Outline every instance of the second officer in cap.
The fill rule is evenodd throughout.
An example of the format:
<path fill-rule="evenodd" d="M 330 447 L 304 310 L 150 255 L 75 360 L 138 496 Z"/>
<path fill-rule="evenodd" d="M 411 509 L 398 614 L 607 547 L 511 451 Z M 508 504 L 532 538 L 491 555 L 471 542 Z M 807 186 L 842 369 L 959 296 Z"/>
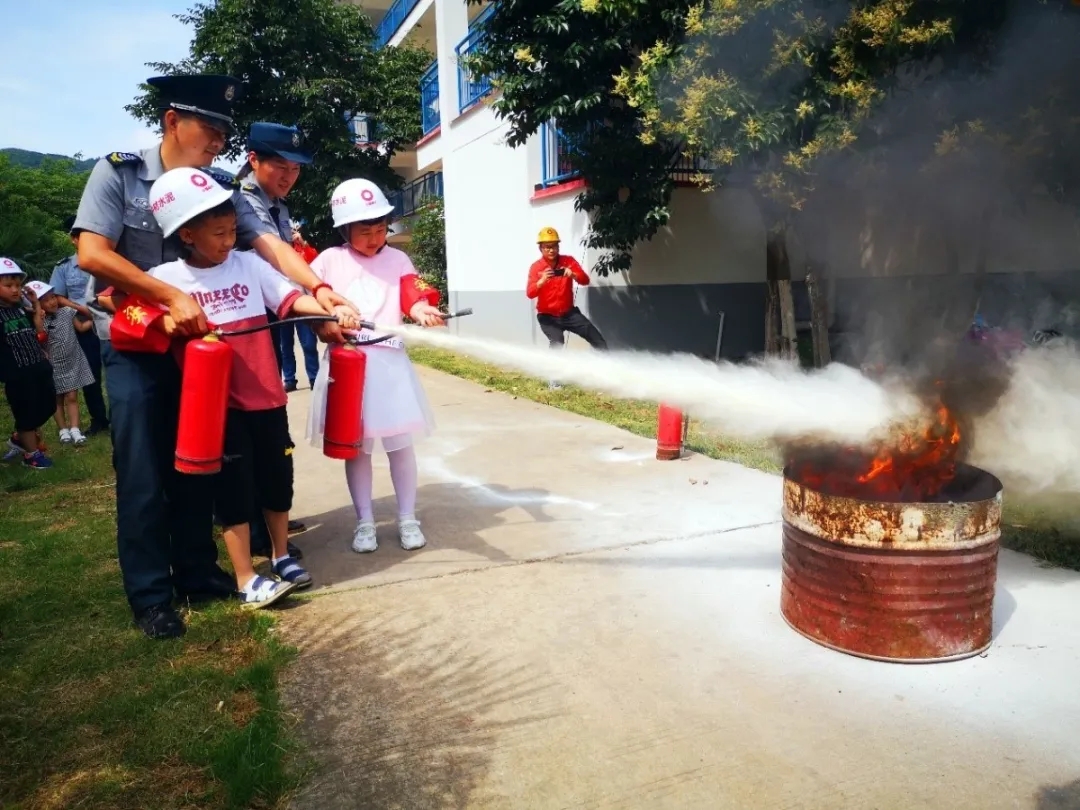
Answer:
<path fill-rule="evenodd" d="M 116 477 L 118 554 L 124 586 L 137 625 L 151 638 L 178 637 L 185 629 L 173 604 L 174 597 L 227 596 L 235 592 L 232 580 L 217 564 L 217 549 L 212 536 L 212 503 L 206 481 L 173 471 L 181 377 L 172 355 L 120 351 L 106 339 L 102 344 L 113 437 Z M 84 190 L 72 232 L 78 236 L 78 264 L 97 279 L 98 292 L 112 286 L 116 312 L 122 312 L 124 295 L 136 295 L 168 311 L 182 336 L 202 335 L 208 331 L 206 315 L 193 297 L 145 272 L 153 267 L 181 257 L 177 245 L 165 238 L 153 215 L 150 188 L 170 168 L 211 166 L 233 130 L 232 107 L 242 90 L 241 82 L 229 76 L 191 75 L 150 78 L 148 82 L 158 98 L 162 141 L 140 152 L 114 152 L 97 162 Z M 229 175 L 209 169 L 215 180 L 234 189 L 238 236 L 293 281 L 312 292 L 324 309 L 346 316 L 355 311 L 319 279 L 278 232 L 261 221 Z M 104 303 L 94 314 L 105 336 L 110 315 Z M 340 340 L 340 330 L 333 324 L 322 333 L 326 340 Z"/>
<path fill-rule="evenodd" d="M 248 161 L 238 175 L 243 193 L 260 219 L 274 227 L 284 241 L 292 243 L 291 217 L 285 199 L 298 180 L 302 167 L 312 163 L 313 157 L 306 145 L 304 137 L 298 128 L 270 122 L 257 122 L 251 126 L 247 141 Z M 289 325 L 277 328 L 279 355 L 287 391 L 297 390 L 297 378 L 294 348 L 294 331 L 301 344 L 308 381 L 312 387 L 318 373 L 319 361 L 316 335 L 306 324 Z"/>
<path fill-rule="evenodd" d="M 299 129 L 272 122 L 255 122 L 250 128 L 246 145 L 248 151 L 247 162 L 236 177 L 241 181 L 241 191 L 261 220 L 276 230 L 284 241 L 292 242 L 291 218 L 285 199 L 300 177 L 301 167 L 312 163 L 313 157 Z M 308 324 L 283 324 L 275 329 L 274 346 L 287 393 L 297 389 L 294 336 L 299 337 L 306 372 L 312 388 L 319 369 L 318 339 Z M 269 555 L 270 547 L 269 535 L 263 526 L 252 526 L 252 553 Z M 303 531 L 305 527 L 298 521 L 289 521 L 289 532 Z M 302 552 L 290 542 L 289 552 L 300 559 Z M 278 320 L 269 310 L 267 316 L 270 321 Z"/>

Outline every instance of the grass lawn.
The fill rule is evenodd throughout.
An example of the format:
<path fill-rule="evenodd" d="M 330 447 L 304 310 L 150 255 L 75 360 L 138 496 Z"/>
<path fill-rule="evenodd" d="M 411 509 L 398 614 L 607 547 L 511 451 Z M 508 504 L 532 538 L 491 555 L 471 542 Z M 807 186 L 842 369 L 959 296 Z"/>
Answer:
<path fill-rule="evenodd" d="M 483 385 L 491 389 L 523 397 L 615 425 L 642 436 L 656 437 L 657 403 L 616 399 L 569 386 L 560 390 L 550 390 L 546 382 L 441 350 L 415 346 L 408 351 L 415 362 Z M 1006 493 L 1001 542 L 1004 547 L 1027 553 L 1050 564 L 1080 570 L 1080 503 L 1044 502 L 1017 503 Z M 781 470 L 780 455 L 776 447 L 768 443 L 750 443 L 726 438 L 696 420 L 691 420 L 687 448 L 710 457 L 731 461 L 764 471 L 777 473 Z"/>
<path fill-rule="evenodd" d="M 0 564 L 5 576 L 0 595 L 0 806 L 7 808 L 140 808 L 273 808 L 296 784 L 286 765 L 290 751 L 288 723 L 278 704 L 277 675 L 293 653 L 275 640 L 270 616 L 220 604 L 187 612 L 188 634 L 178 641 L 150 641 L 132 626 L 116 560 L 115 509 L 109 438 L 99 435 L 81 449 L 60 446 L 52 423 L 44 430 L 55 465 L 50 471 L 26 471 L 16 462 L 0 465 Z M 7 406 L 0 408 L 0 426 L 12 424 Z"/>

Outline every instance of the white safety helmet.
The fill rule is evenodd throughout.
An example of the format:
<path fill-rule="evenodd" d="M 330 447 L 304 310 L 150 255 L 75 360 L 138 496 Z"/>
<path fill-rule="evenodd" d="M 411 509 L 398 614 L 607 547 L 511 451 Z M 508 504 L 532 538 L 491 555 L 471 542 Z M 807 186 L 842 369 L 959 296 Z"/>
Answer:
<path fill-rule="evenodd" d="M 224 187 L 208 174 L 195 168 L 178 168 L 166 172 L 153 183 L 150 192 L 150 208 L 166 239 L 171 236 L 183 225 L 195 217 L 231 199 L 233 191 Z"/>
<path fill-rule="evenodd" d="M 27 283 L 26 287 L 30 289 L 39 300 L 43 298 L 48 294 L 53 292 L 53 287 L 47 283 L 42 281 L 34 280 Z"/>
<path fill-rule="evenodd" d="M 17 275 L 21 277 L 26 277 L 26 272 L 22 271 L 18 264 L 11 259 L 4 257 L 0 257 L 0 276 L 9 275 Z"/>
<path fill-rule="evenodd" d="M 374 183 L 365 179 L 356 178 L 345 181 L 337 186 L 332 193 L 331 206 L 334 227 L 339 228 L 353 223 L 380 219 L 393 213 L 394 206 L 389 202 L 381 189 Z"/>

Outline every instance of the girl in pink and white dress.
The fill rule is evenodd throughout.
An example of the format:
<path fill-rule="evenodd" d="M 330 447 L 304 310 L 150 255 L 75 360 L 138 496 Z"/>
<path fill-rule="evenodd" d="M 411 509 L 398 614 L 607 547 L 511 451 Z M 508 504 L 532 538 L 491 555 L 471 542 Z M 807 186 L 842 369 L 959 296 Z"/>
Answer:
<path fill-rule="evenodd" d="M 415 436 L 428 435 L 435 425 L 425 394 L 402 342 L 397 339 L 361 348 L 367 358 L 362 413 L 363 441 L 361 455 L 345 463 L 346 477 L 358 520 L 351 548 L 360 553 L 376 551 L 377 543 L 372 501 L 373 474 L 372 455 L 379 443 L 387 454 L 398 507 L 398 528 L 401 547 L 407 550 L 419 549 L 427 543 L 415 514 L 418 479 L 417 461 L 413 444 Z M 439 293 L 422 281 L 407 254 L 386 244 L 392 206 L 378 186 L 364 179 L 351 179 L 337 186 L 330 201 L 333 221 L 347 244 L 324 251 L 310 265 L 322 281 L 351 301 L 361 313 L 362 318 L 379 326 L 400 326 L 404 314 L 424 327 L 439 326 L 444 322 L 437 308 Z M 329 367 L 328 357 L 319 367 L 306 435 L 314 446 L 322 446 Z M 363 340 L 374 336 L 363 332 Z"/>

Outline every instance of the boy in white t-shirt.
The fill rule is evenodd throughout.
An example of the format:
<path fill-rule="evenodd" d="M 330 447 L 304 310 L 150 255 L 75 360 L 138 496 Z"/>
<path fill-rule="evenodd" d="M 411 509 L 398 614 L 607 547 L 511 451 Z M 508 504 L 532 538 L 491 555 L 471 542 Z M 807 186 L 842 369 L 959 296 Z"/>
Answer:
<path fill-rule="evenodd" d="M 267 606 L 295 588 L 310 587 L 313 579 L 287 552 L 288 517 L 293 495 L 293 450 L 286 409 L 287 398 L 277 365 L 270 329 L 224 338 L 234 351 L 225 434 L 224 463 L 215 483 L 215 507 L 222 520 L 226 545 L 234 568 L 240 597 L 245 606 L 256 608 Z M 165 237 L 179 239 L 186 258 L 154 267 L 149 274 L 193 296 L 214 327 L 229 331 L 267 324 L 266 309 L 274 310 L 280 319 L 290 315 L 328 315 L 315 298 L 302 293 L 256 254 L 232 250 L 236 241 L 236 216 L 231 200 L 232 192 L 198 169 L 182 168 L 167 172 L 152 185 L 150 205 Z M 272 570 L 279 579 L 261 578 L 253 569 L 250 550 L 250 521 L 258 493 L 273 545 Z M 171 348 L 182 365 L 184 341 L 174 341 Z M 172 324 L 165 314 L 159 319 L 166 334 L 172 334 Z"/>

